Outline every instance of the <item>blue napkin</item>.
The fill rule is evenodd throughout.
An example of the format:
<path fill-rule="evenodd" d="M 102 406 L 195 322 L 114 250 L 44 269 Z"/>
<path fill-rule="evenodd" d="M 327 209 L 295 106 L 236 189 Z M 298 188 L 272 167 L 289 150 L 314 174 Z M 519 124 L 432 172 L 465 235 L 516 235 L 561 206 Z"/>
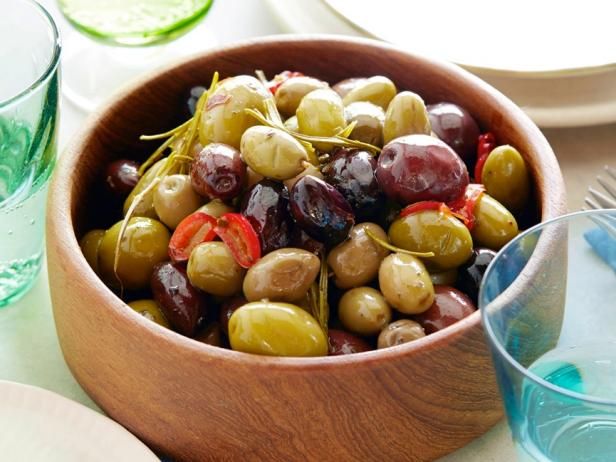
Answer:
<path fill-rule="evenodd" d="M 616 272 L 616 239 L 608 232 L 600 227 L 598 227 L 584 233 L 584 237 L 591 246 L 597 255 L 598 255 Z"/>

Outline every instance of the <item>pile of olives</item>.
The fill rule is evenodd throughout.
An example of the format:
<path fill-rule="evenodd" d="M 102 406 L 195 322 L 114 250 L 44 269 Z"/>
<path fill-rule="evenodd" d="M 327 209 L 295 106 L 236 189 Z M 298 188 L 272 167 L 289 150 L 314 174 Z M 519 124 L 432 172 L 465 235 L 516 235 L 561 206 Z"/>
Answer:
<path fill-rule="evenodd" d="M 125 202 L 117 210 L 118 221 L 107 229 L 91 229 L 80 241 L 84 256 L 96 273 L 136 311 L 156 323 L 203 342 L 248 353 L 283 356 L 341 355 L 400 345 L 439 331 L 476 311 L 478 286 L 494 253 L 518 233 L 517 219 L 531 201 L 531 180 L 525 159 L 513 146 L 497 144 L 493 133 L 483 132 L 468 110 L 448 101 L 427 105 L 419 94 L 399 88 L 385 76 L 348 79 L 334 84 L 287 70 L 270 81 L 246 75 L 233 76 L 205 87 L 192 88 L 184 107 L 192 116 L 146 164 L 124 159 L 110 163 L 102 179 L 108 194 Z"/>

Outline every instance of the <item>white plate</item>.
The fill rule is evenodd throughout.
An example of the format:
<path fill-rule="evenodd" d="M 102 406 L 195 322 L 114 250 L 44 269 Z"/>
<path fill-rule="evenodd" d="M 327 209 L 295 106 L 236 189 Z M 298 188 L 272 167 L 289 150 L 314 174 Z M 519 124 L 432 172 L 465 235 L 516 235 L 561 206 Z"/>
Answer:
<path fill-rule="evenodd" d="M 160 462 L 156 455 L 128 431 L 114 421 L 80 404 L 49 391 L 36 387 L 0 380 L 0 460 L 15 462 Z"/>

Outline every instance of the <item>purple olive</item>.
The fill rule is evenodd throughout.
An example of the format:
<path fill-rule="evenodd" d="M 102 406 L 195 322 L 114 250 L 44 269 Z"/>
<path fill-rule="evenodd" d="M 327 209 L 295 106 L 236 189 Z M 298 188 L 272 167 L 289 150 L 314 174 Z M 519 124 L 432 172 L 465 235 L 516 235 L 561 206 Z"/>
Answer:
<path fill-rule="evenodd" d="M 493 250 L 485 248 L 475 248 L 472 255 L 467 262 L 458 269 L 458 275 L 456 283 L 456 287 L 468 295 L 473 302 L 477 305 L 479 289 L 484 274 L 488 266 L 497 253 Z"/>
<path fill-rule="evenodd" d="M 232 314 L 239 308 L 249 302 L 242 296 L 236 296 L 225 301 L 222 305 L 220 310 L 219 319 L 220 327 L 222 331 L 225 335 L 228 335 L 228 324 Z"/>
<path fill-rule="evenodd" d="M 318 241 L 310 236 L 305 232 L 298 226 L 294 226 L 292 231 L 291 236 L 290 246 L 303 249 L 313 253 L 318 256 L 322 255 L 325 251 L 325 246 L 322 242 Z"/>
<path fill-rule="evenodd" d="M 470 114 L 463 108 L 455 104 L 446 102 L 436 103 L 427 107 L 432 130 L 438 137 L 452 148 L 465 162 L 469 167 L 473 164 L 476 158 L 477 144 L 480 133 L 478 125 Z"/>
<path fill-rule="evenodd" d="M 368 343 L 364 339 L 352 334 L 341 330 L 329 329 L 328 333 L 329 347 L 329 355 L 334 356 L 350 354 L 368 351 L 372 349 Z"/>
<path fill-rule="evenodd" d="M 105 175 L 104 179 L 105 187 L 109 192 L 118 197 L 125 197 L 131 192 L 139 180 L 139 173 L 138 175 L 139 164 L 133 160 L 122 159 L 113 162 L 108 165 L 105 171 Z"/>
<path fill-rule="evenodd" d="M 212 199 L 231 199 L 239 195 L 244 185 L 246 177 L 246 166 L 241 159 L 240 152 L 232 146 L 220 143 L 211 143 L 201 150 L 195 157 L 190 172 L 193 189 L 202 196 Z"/>

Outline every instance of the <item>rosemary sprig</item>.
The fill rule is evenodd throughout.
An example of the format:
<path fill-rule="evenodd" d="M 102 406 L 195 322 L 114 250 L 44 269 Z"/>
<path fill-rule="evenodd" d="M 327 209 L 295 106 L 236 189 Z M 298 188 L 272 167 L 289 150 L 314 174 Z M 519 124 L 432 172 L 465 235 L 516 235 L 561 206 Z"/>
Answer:
<path fill-rule="evenodd" d="M 419 252 L 411 251 L 397 247 L 391 244 L 380 238 L 373 233 L 369 229 L 364 229 L 365 233 L 376 243 L 381 246 L 391 251 L 405 254 L 417 257 L 426 258 L 433 257 L 436 255 L 432 252 Z"/>

